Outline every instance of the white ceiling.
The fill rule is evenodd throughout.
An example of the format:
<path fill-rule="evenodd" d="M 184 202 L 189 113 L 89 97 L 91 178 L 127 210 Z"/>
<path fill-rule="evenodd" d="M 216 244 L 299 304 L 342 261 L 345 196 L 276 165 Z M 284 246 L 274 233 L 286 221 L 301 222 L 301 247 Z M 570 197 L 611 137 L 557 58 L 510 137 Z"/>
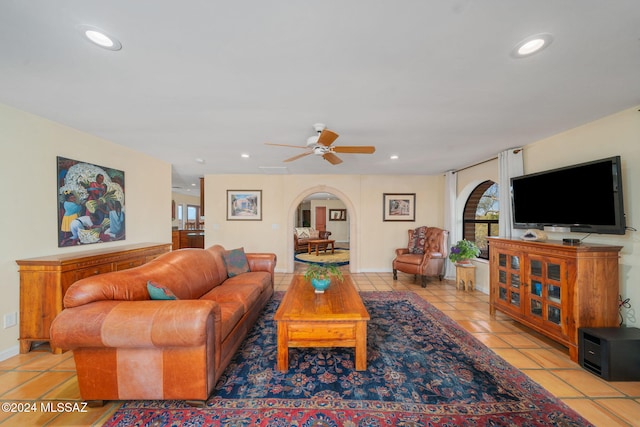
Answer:
<path fill-rule="evenodd" d="M 132 0 L 3 0 L 0 5 L 0 102 L 67 125 L 172 163 L 174 187 L 188 188 L 205 174 L 255 174 L 280 172 L 294 174 L 436 174 L 492 158 L 500 150 L 523 145 L 640 104 L 640 1 L 636 0 L 468 0 L 448 1 L 416 0 L 396 1 L 352 0 L 309 2 L 294 0 L 203 1 Z M 264 146 L 265 142 L 304 146 L 318 121 L 341 135 L 334 145 L 376 145 L 374 155 L 339 154 L 345 163 L 335 166 L 314 155 L 287 164 L 281 161 L 303 152 L 295 148 Z M 525 59 L 513 59 L 509 54 L 516 43 L 535 33 L 551 33 L 555 40 L 545 51 Z M 124 48 L 116 52 L 97 47 L 82 38 L 78 25 L 97 26 L 118 37 Z"/>

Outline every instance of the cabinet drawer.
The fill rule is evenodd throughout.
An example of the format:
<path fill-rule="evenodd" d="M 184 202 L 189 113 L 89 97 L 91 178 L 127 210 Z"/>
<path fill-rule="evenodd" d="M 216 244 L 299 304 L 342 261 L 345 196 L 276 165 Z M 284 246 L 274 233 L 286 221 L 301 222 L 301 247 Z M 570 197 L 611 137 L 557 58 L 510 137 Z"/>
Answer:
<path fill-rule="evenodd" d="M 330 340 L 335 339 L 355 339 L 355 325 L 351 323 L 314 324 L 313 323 L 307 324 L 290 324 L 288 328 L 288 334 L 289 340 L 295 341 L 299 340 L 304 341 L 306 340 L 311 341 Z"/>
<path fill-rule="evenodd" d="M 125 270 L 131 268 L 139 266 L 144 264 L 146 259 L 142 258 L 135 258 L 137 259 L 133 259 L 119 262 L 115 265 L 115 271 Z"/>
<path fill-rule="evenodd" d="M 104 273 L 111 272 L 112 268 L 111 264 L 105 264 L 83 269 L 80 269 L 75 272 L 75 277 L 76 281 L 84 278 Z"/>

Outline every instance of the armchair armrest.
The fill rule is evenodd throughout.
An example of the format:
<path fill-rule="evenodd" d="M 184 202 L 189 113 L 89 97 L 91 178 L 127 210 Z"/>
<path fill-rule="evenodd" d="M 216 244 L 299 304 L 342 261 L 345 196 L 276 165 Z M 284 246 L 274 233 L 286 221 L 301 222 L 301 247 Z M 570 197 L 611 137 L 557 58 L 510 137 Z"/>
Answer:
<path fill-rule="evenodd" d="M 396 256 L 401 255 L 408 254 L 409 252 L 408 248 L 399 248 L 395 250 Z"/>
<path fill-rule="evenodd" d="M 53 346 L 65 349 L 72 349 L 82 347 L 109 347 L 132 348 L 157 347 L 181 347 L 203 345 L 213 334 L 219 341 L 221 316 L 220 307 L 215 301 L 201 300 L 149 301 L 99 301 L 63 310 L 54 320 L 51 327 L 51 342 Z"/>
<path fill-rule="evenodd" d="M 329 239 L 329 238 L 332 233 L 331 231 L 320 231 L 319 234 L 319 238 L 322 239 Z"/>

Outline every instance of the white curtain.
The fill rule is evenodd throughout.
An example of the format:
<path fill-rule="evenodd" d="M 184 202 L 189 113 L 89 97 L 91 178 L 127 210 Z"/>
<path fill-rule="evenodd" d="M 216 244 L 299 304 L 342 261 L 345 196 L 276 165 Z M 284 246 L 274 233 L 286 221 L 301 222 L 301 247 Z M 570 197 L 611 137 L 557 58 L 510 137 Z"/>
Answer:
<path fill-rule="evenodd" d="M 456 210 L 457 194 L 457 175 L 455 171 L 449 171 L 445 173 L 444 216 L 444 223 L 445 229 L 449 231 L 449 250 L 452 243 L 458 241 L 461 231 L 459 228 L 460 219 Z M 451 261 L 447 260 L 446 263 L 445 277 L 455 277 L 455 267 Z"/>
<path fill-rule="evenodd" d="M 499 227 L 499 236 L 508 238 L 512 237 L 513 224 L 512 215 L 511 197 L 510 192 L 510 178 L 523 175 L 523 150 L 520 148 L 512 148 L 499 153 L 498 155 L 499 165 L 499 198 L 500 204 Z"/>

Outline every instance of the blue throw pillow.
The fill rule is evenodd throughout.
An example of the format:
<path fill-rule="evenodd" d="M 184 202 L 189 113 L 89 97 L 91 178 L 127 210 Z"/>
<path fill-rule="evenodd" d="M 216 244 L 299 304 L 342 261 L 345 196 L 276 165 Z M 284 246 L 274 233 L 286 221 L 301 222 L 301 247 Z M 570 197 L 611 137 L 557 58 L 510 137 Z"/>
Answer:
<path fill-rule="evenodd" d="M 236 249 L 225 251 L 223 257 L 227 271 L 228 277 L 233 277 L 243 273 L 250 272 L 250 268 L 243 248 Z"/>
<path fill-rule="evenodd" d="M 151 281 L 147 281 L 147 287 L 149 294 L 151 300 L 175 300 L 179 299 L 173 294 L 173 292 L 164 286 L 163 286 Z"/>

